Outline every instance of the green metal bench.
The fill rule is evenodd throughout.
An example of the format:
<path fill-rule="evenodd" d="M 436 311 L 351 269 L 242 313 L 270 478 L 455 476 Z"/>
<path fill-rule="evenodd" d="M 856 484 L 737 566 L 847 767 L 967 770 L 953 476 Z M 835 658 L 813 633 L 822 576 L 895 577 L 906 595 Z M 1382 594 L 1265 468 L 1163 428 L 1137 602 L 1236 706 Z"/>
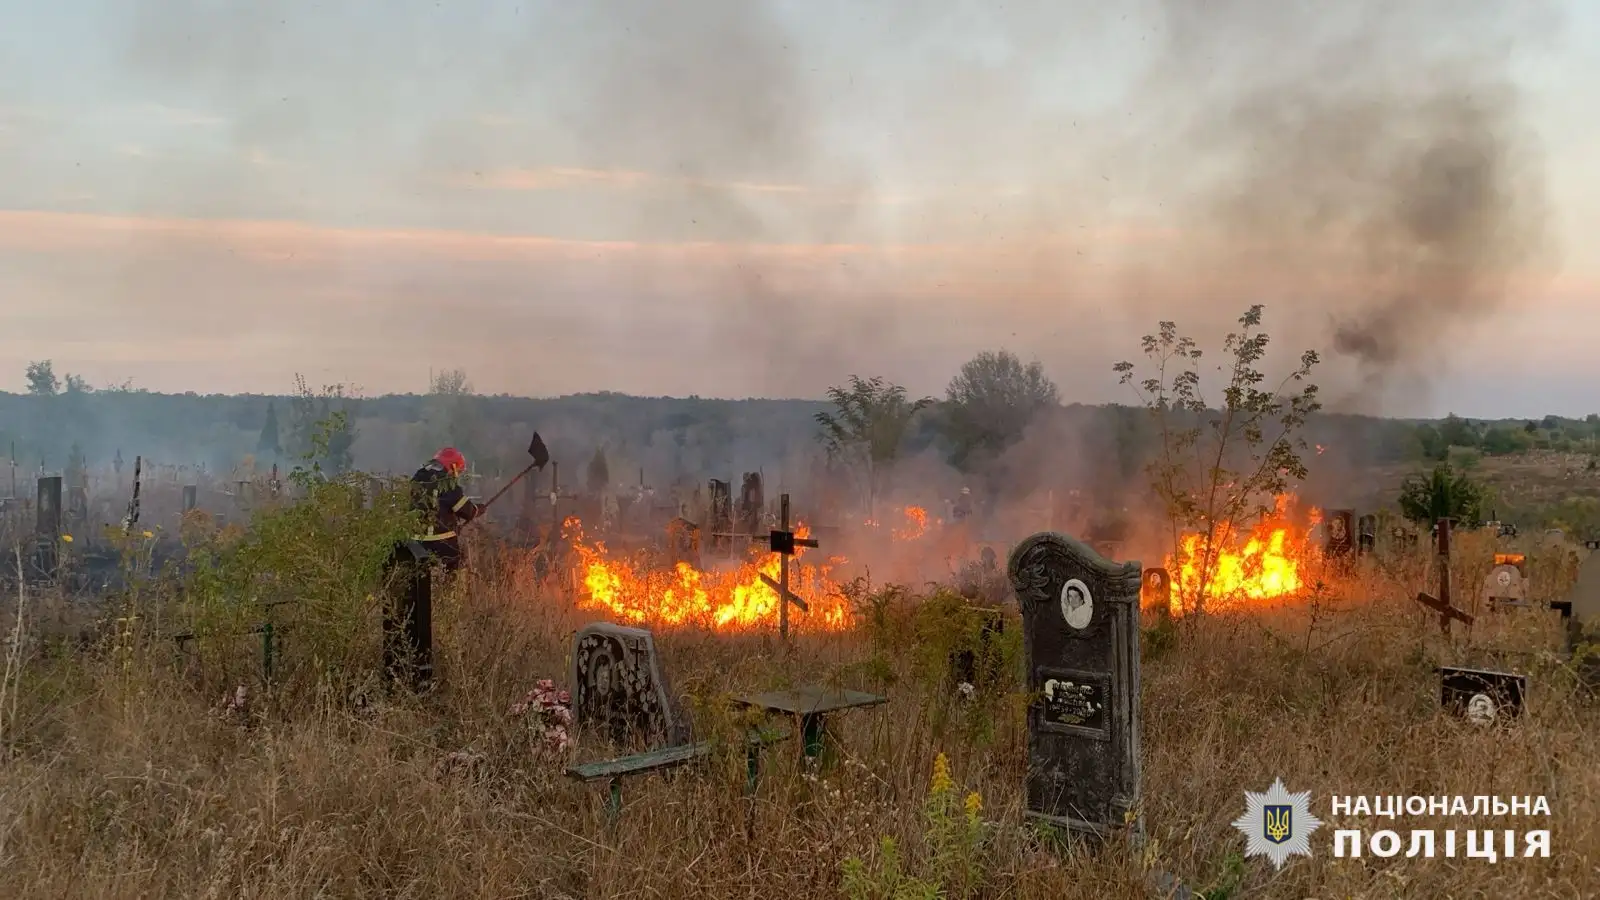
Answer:
<path fill-rule="evenodd" d="M 608 783 L 607 819 L 614 823 L 619 815 L 621 806 L 621 779 L 630 776 L 675 769 L 709 756 L 716 744 L 708 741 L 665 748 L 632 755 L 571 766 L 565 772 L 571 778 L 584 784 L 604 780 Z M 746 734 L 747 793 L 753 794 L 759 779 L 761 750 L 792 736 L 792 730 L 785 727 L 762 726 L 749 729 Z"/>

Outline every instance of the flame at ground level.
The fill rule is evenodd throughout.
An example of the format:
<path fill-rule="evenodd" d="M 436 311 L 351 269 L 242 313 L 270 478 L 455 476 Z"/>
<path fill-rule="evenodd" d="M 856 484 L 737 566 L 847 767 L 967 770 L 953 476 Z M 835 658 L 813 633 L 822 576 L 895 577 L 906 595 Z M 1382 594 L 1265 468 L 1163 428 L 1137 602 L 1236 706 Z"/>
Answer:
<path fill-rule="evenodd" d="M 1202 534 L 1182 535 L 1176 557 L 1168 556 L 1166 564 L 1171 583 L 1171 609 L 1175 615 L 1194 608 L 1196 598 L 1203 596 L 1206 606 L 1243 601 L 1266 601 L 1284 598 L 1300 592 L 1307 583 L 1309 566 L 1317 556 L 1309 541 L 1309 528 L 1300 528 L 1287 515 L 1294 499 L 1290 494 L 1275 497 L 1275 510 L 1244 535 L 1218 527 L 1211 537 L 1211 556 L 1207 565 L 1207 536 Z M 1320 522 L 1320 510 L 1310 510 L 1310 525 Z"/>
<path fill-rule="evenodd" d="M 683 561 L 668 569 L 654 569 L 609 557 L 603 542 L 587 543 L 575 518 L 564 523 L 567 536 L 577 555 L 582 588 L 578 602 L 580 608 L 605 611 L 628 624 L 708 627 L 727 632 L 777 627 L 779 612 L 778 592 L 761 580 L 761 573 L 779 581 L 781 560 L 777 554 L 764 554 L 725 572 L 706 572 Z M 797 630 L 842 631 L 852 626 L 851 607 L 829 578 L 830 564 L 811 565 L 799 561 L 807 550 L 800 548 L 789 564 L 789 589 L 809 606 L 808 612 L 790 607 L 790 627 Z M 810 532 L 804 524 L 795 526 L 796 537 L 805 538 Z"/>

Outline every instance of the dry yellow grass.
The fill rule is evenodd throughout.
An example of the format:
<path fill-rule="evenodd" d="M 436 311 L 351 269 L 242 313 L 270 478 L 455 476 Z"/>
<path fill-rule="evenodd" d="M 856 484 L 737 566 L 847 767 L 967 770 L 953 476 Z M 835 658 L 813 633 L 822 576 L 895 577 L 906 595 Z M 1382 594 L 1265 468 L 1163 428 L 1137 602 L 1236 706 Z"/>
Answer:
<path fill-rule="evenodd" d="M 1592 897 L 1600 893 L 1600 722 L 1554 654 L 1556 626 L 1546 617 L 1513 618 L 1448 642 L 1409 599 L 1422 585 L 1422 564 L 1369 573 L 1316 601 L 1290 609 L 1211 616 L 1144 663 L 1144 807 L 1150 842 L 1143 857 L 1124 846 L 1054 852 L 1021 823 L 1025 736 L 1018 699 L 996 705 L 992 739 L 975 739 L 941 687 L 918 680 L 907 648 L 890 655 L 893 684 L 868 679 L 869 640 L 862 634 L 804 637 L 786 659 L 764 638 L 658 632 L 674 688 L 696 710 L 702 731 L 716 727 L 717 697 L 792 681 L 839 677 L 851 686 L 886 689 L 891 705 L 843 718 L 840 742 L 850 761 L 816 784 L 799 776 L 793 741 L 770 753 L 757 799 L 745 800 L 743 758 L 717 758 L 705 770 L 632 780 L 615 833 L 604 824 L 602 789 L 567 782 L 558 763 L 538 758 L 508 707 L 543 676 L 565 682 L 571 630 L 589 619 L 565 600 L 536 597 L 518 576 L 480 580 L 441 601 L 437 616 L 441 689 L 427 698 L 359 704 L 337 672 L 322 679 L 286 633 L 278 691 L 254 697 L 249 728 L 213 713 L 218 699 L 256 663 L 250 639 L 214 644 L 200 673 L 174 667 L 170 641 L 148 632 L 127 651 L 104 639 L 92 651 L 55 651 L 33 640 L 0 767 L 0 897 L 836 897 L 843 860 L 872 853 L 881 835 L 897 836 L 913 868 L 921 853 L 919 816 L 935 754 L 946 753 L 960 788 L 980 792 L 991 829 L 984 897 L 1148 897 L 1147 863 L 1201 889 L 1225 881 L 1244 845 L 1230 823 L 1244 811 L 1244 794 L 1282 778 L 1291 790 L 1312 790 L 1313 812 L 1327 821 L 1329 794 L 1547 795 L 1553 808 L 1551 859 L 1333 859 L 1334 828 L 1527 828 L 1529 819 L 1328 822 L 1312 841 L 1315 854 L 1277 873 L 1260 858 L 1244 862 L 1236 897 Z M 1528 718 L 1508 730 L 1481 729 L 1439 715 L 1435 664 L 1495 661 L 1496 653 L 1533 677 Z M 461 749 L 483 754 L 480 765 L 450 772 L 439 761 Z"/>

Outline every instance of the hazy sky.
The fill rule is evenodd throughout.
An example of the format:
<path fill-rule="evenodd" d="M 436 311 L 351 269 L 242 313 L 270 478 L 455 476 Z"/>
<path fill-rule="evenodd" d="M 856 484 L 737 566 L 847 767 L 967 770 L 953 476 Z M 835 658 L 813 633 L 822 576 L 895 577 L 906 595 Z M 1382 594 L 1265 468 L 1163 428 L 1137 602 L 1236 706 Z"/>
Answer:
<path fill-rule="evenodd" d="M 599 390 L 701 396 L 814 396 L 851 374 L 882 375 L 934 394 L 973 352 L 1001 347 L 1041 360 L 1071 400 L 1128 399 L 1110 371 L 1160 319 L 1174 319 L 1209 346 L 1249 303 L 1261 302 L 1278 346 L 1322 351 L 1330 401 L 1345 408 L 1396 414 L 1543 415 L 1600 411 L 1600 315 L 1600 129 L 1591 98 L 1600 76 L 1600 5 L 1531 2 L 1179 0 L 972 3 L 851 0 L 501 3 L 0 0 L 0 368 L 0 389 L 21 390 L 26 361 L 45 358 L 98 384 L 127 381 L 156 391 L 288 392 L 295 372 L 376 393 L 426 390 L 429 368 L 464 367 L 480 392 L 544 395 Z"/>

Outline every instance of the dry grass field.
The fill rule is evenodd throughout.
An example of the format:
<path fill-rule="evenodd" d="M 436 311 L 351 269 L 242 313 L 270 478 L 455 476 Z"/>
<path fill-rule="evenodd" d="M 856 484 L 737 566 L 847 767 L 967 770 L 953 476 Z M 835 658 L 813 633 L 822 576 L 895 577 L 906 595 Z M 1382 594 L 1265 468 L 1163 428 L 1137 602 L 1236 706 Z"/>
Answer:
<path fill-rule="evenodd" d="M 177 664 L 159 592 L 128 599 L 88 642 L 60 643 L 49 635 L 66 618 L 53 597 L 24 595 L 7 604 L 6 633 L 23 617 L 0 697 L 0 897 L 462 898 L 914 897 L 1127 898 L 1155 896 L 1148 873 L 1165 870 L 1210 897 L 1337 898 L 1593 897 L 1600 893 L 1600 716 L 1562 663 L 1553 615 L 1485 617 L 1470 637 L 1445 638 L 1410 598 L 1431 584 L 1421 557 L 1373 566 L 1279 608 L 1239 608 L 1189 621 L 1147 640 L 1143 669 L 1145 845 L 1074 846 L 1023 822 L 1025 734 L 1019 670 L 968 702 L 951 690 L 940 662 L 949 640 L 909 594 L 878 594 L 878 613 L 846 633 L 802 634 L 787 653 L 770 636 L 659 629 L 671 685 L 701 736 L 730 731 L 729 694 L 821 679 L 888 694 L 890 704 L 839 719 L 839 765 L 816 780 L 801 774 L 794 740 L 771 749 L 754 799 L 746 799 L 743 753 L 715 754 L 704 767 L 630 781 L 616 828 L 606 827 L 603 787 L 574 784 L 508 709 L 544 677 L 566 682 L 572 631 L 596 616 L 532 588 L 519 556 L 486 560 L 475 579 L 440 596 L 436 616 L 440 687 L 429 696 L 380 699 L 368 674 L 378 655 L 375 622 L 342 658 L 286 626 L 272 690 L 260 689 L 258 638 L 210 639 L 194 663 Z M 1549 859 L 1332 858 L 1334 828 L 1530 828 L 1529 819 L 1332 820 L 1331 794 L 1548 796 L 1553 851 Z M 1277 872 L 1261 858 L 1243 859 L 1244 840 L 1230 823 L 1244 812 L 1244 790 L 1263 791 L 1279 776 L 1292 791 L 1309 790 L 1324 828 L 1312 837 L 1313 854 Z M 1507 665 L 1532 676 L 1527 717 L 1510 728 L 1481 728 L 1440 714 L 1435 666 L 1446 663 Z M 1529 551 L 1536 595 L 1558 594 L 1571 579 L 1576 554 Z M 1491 547 L 1470 534 L 1458 545 L 1458 585 L 1481 583 Z M 883 872 L 884 837 L 893 838 L 903 879 L 845 877 L 847 868 Z M 247 715 L 218 711 L 238 683 L 251 686 Z M 953 786 L 931 785 L 938 755 L 946 757 Z M 930 827 L 929 807 L 944 808 L 952 828 Z M 576 756 L 592 760 L 600 751 L 580 743 Z"/>

